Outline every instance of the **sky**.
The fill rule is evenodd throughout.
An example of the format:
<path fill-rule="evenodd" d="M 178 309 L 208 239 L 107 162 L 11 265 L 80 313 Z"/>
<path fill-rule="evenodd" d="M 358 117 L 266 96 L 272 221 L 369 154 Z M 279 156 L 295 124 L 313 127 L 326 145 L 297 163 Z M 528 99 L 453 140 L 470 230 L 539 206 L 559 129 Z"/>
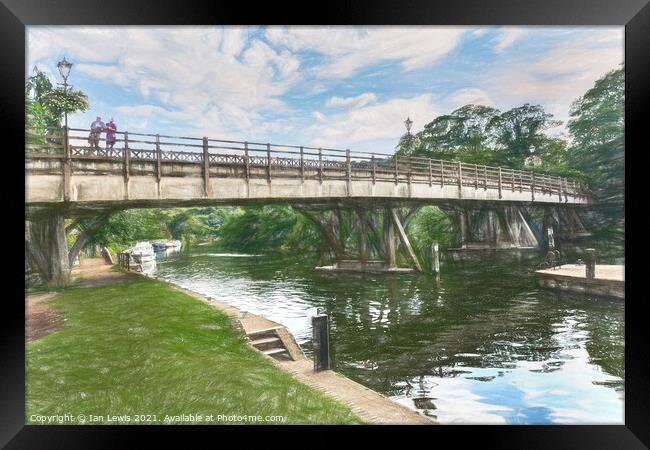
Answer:
<path fill-rule="evenodd" d="M 549 132 L 554 135 L 565 135 L 570 105 L 608 71 L 621 67 L 624 57 L 624 27 L 496 27 L 408 26 L 336 27 L 291 26 L 128 27 L 32 26 L 27 28 L 26 78 L 36 66 L 61 82 L 56 63 L 63 57 L 74 64 L 68 82 L 89 95 L 90 110 L 69 116 L 70 127 L 87 128 L 98 114 L 104 119 L 113 117 L 120 131 L 318 146 L 392 154 L 400 136 L 405 133 L 404 119 L 411 117 L 414 133 L 437 116 L 469 103 L 492 106 L 503 111 L 526 103 L 539 104 L 564 123 Z"/>

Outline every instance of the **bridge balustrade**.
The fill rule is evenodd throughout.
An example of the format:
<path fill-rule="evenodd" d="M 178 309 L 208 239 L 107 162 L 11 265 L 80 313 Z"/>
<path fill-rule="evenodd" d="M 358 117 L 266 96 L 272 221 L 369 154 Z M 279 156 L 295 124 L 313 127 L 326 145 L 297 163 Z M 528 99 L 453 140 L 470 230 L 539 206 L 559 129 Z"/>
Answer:
<path fill-rule="evenodd" d="M 531 171 L 464 163 L 460 161 L 431 159 L 420 157 L 408 157 L 321 147 L 302 146 L 142 133 L 117 132 L 114 148 L 106 148 L 106 138 L 100 137 L 98 146 L 92 146 L 89 141 L 90 129 L 69 128 L 66 133 L 64 129 L 26 130 L 25 158 L 58 158 L 68 163 L 73 160 L 112 161 L 124 161 L 125 167 L 131 162 L 145 162 L 156 163 L 159 177 L 162 163 L 196 164 L 203 165 L 208 173 L 210 167 L 237 167 L 245 177 L 282 177 L 323 180 L 328 179 L 369 180 L 373 182 L 416 183 L 444 186 L 471 187 L 478 189 L 494 189 L 520 192 L 543 193 L 557 194 L 560 199 L 569 195 L 588 195 L 588 190 L 581 183 L 567 178 Z"/>

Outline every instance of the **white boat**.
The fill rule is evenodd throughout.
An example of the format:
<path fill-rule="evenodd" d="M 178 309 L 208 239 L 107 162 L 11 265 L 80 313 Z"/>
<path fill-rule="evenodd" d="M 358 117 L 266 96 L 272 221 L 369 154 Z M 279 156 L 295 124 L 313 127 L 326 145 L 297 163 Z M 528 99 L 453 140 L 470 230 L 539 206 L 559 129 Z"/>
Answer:
<path fill-rule="evenodd" d="M 155 260 L 155 254 L 153 246 L 149 242 L 143 241 L 145 242 L 138 242 L 131 250 L 131 256 L 135 258 L 138 263 L 145 263 L 150 262 Z"/>
<path fill-rule="evenodd" d="M 167 244 L 167 248 L 181 248 L 182 242 L 179 240 L 172 240 L 165 243 Z"/>

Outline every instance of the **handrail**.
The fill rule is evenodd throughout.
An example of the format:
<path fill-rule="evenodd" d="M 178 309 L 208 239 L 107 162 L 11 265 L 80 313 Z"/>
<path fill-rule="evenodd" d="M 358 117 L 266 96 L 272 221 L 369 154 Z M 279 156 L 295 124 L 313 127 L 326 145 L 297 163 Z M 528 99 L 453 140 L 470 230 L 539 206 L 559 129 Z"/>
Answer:
<path fill-rule="evenodd" d="M 44 142 L 25 144 L 29 155 L 45 153 L 50 157 L 65 156 L 64 142 L 68 142 L 70 158 L 83 158 L 115 159 L 126 158 L 124 150 L 128 148 L 128 159 L 137 160 L 171 161 L 212 164 L 241 164 L 250 167 L 266 166 L 269 176 L 273 167 L 299 168 L 303 178 L 305 169 L 316 170 L 321 181 L 324 172 L 336 168 L 346 172 L 345 178 L 400 181 L 433 183 L 434 178 L 441 185 L 473 186 L 477 188 L 494 188 L 518 191 L 535 191 L 561 194 L 585 194 L 589 191 L 579 182 L 569 178 L 530 170 L 524 170 L 467 163 L 459 160 L 433 159 L 424 157 L 392 155 L 373 152 L 355 151 L 331 148 L 203 138 L 117 131 L 115 143 L 129 143 L 122 147 L 106 149 L 88 146 L 89 129 L 76 128 L 35 130 L 55 133 L 42 135 L 26 130 L 26 135 L 32 140 L 44 140 Z M 350 175 L 349 170 L 365 171 L 369 173 Z M 377 178 L 378 174 L 390 174 L 389 178 Z M 194 149 L 198 151 L 173 150 L 178 148 Z M 99 142 L 107 142 L 100 132 Z M 78 145 L 78 141 L 84 141 L 86 145 Z M 203 161 L 207 154 L 209 162 Z"/>

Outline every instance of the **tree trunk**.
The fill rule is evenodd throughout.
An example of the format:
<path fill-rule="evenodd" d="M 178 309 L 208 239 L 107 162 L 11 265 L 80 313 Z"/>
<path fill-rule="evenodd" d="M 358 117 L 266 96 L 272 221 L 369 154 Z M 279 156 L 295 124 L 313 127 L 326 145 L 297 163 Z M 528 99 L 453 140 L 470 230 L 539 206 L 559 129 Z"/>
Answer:
<path fill-rule="evenodd" d="M 38 270 L 44 282 L 51 286 L 63 287 L 70 283 L 70 265 L 65 230 L 65 218 L 57 212 L 31 220 L 28 224 L 28 234 L 26 238 L 26 248 L 30 259 Z"/>
<path fill-rule="evenodd" d="M 90 237 L 106 222 L 110 215 L 110 213 L 103 213 L 95 218 L 88 227 L 81 231 L 75 242 L 71 248 L 69 252 L 69 265 L 71 266 L 82 248 Z"/>

